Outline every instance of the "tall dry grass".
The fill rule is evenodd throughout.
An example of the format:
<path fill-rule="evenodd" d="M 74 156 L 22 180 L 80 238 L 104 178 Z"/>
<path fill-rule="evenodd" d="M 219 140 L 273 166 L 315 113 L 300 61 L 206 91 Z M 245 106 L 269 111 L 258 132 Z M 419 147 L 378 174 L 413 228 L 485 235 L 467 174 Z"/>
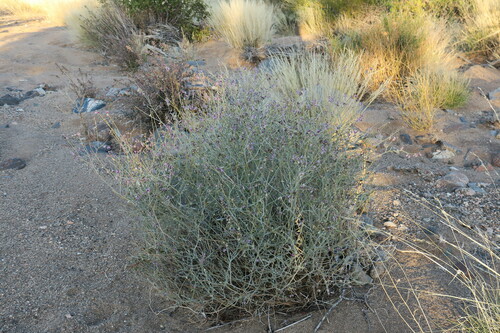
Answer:
<path fill-rule="evenodd" d="M 464 11 L 465 15 L 464 34 L 463 43 L 467 50 L 477 54 L 498 57 L 500 56 L 500 1 L 496 0 L 473 0 L 465 6 L 471 10 Z"/>
<path fill-rule="evenodd" d="M 276 30 L 279 23 L 279 9 L 261 0 L 221 0 L 211 5 L 209 22 L 212 28 L 230 44 L 233 48 L 240 49 L 247 47 L 259 48 L 271 40 Z"/>

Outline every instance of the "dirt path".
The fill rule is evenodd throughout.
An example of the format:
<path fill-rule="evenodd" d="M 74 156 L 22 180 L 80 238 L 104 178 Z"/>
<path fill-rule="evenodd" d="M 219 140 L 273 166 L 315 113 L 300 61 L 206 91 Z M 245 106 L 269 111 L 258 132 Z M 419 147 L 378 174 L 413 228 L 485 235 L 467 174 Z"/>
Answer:
<path fill-rule="evenodd" d="M 44 83 L 56 89 L 43 96 L 29 99 L 17 105 L 0 107 L 0 162 L 13 158 L 21 158 L 27 165 L 19 170 L 0 171 L 0 332 L 36 333 L 41 332 L 197 332 L 201 329 L 194 325 L 180 312 L 163 311 L 167 306 L 144 281 L 138 278 L 130 267 L 137 249 L 134 223 L 136 219 L 124 202 L 117 198 L 109 187 L 79 158 L 73 156 L 73 149 L 66 139 L 81 131 L 79 116 L 71 112 L 74 98 L 68 88 L 68 82 L 55 64 L 64 65 L 75 78 L 80 70 L 91 75 L 97 89 L 104 91 L 112 86 L 122 87 L 127 78 L 117 67 L 109 64 L 100 56 L 82 49 L 72 41 L 67 30 L 36 21 L 21 22 L 8 17 L 0 17 L 0 95 L 29 91 Z M 371 293 L 370 311 L 363 302 L 346 302 L 336 309 L 323 326 L 323 332 L 404 332 L 409 331 L 378 289 Z M 268 326 L 267 317 L 225 327 L 211 332 L 266 332 Z M 312 312 L 312 318 L 285 331 L 293 333 L 311 332 L 325 311 Z M 272 322 L 274 327 L 282 327 L 308 315 L 299 313 L 293 317 Z"/>

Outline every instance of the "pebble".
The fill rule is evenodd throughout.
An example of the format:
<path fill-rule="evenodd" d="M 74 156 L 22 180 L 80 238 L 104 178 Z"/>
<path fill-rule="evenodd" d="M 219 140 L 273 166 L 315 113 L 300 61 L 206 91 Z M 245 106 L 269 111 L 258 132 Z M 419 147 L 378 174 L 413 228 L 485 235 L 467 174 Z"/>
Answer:
<path fill-rule="evenodd" d="M 103 101 L 91 98 L 85 98 L 82 103 L 82 101 L 81 100 L 77 100 L 75 107 L 73 108 L 73 112 L 76 113 L 84 113 L 96 111 L 106 106 L 106 103 Z"/>
<path fill-rule="evenodd" d="M 59 122 L 54 123 L 51 127 L 53 129 L 57 129 L 61 127 L 61 123 Z"/>
<path fill-rule="evenodd" d="M 397 224 L 393 222 L 387 221 L 388 222 L 384 222 L 384 226 L 389 229 L 397 228 Z"/>
<path fill-rule="evenodd" d="M 18 170 L 23 169 L 25 166 L 26 168 L 26 163 L 23 159 L 17 158 L 12 158 L 0 163 L 0 171 L 3 170 L 11 169 Z"/>
<path fill-rule="evenodd" d="M 400 135 L 400 138 L 402 142 L 406 144 L 411 145 L 413 144 L 413 142 L 410 136 L 411 135 L 409 135 L 405 133 L 404 133 Z"/>
<path fill-rule="evenodd" d="M 354 282 L 360 285 L 364 285 L 369 284 L 373 282 L 373 280 L 363 269 L 360 265 L 356 264 L 354 267 L 352 274 L 352 278 Z"/>
<path fill-rule="evenodd" d="M 458 188 L 462 188 L 466 186 L 469 182 L 469 180 L 467 176 L 462 173 L 458 172 L 451 172 L 440 179 L 436 182 L 436 186 L 440 188 L 443 188 L 449 191 L 452 191 Z"/>
<path fill-rule="evenodd" d="M 18 105 L 21 101 L 21 99 L 16 97 L 9 94 L 3 95 L 5 96 L 0 97 L 0 106 L 5 105 Z"/>
<path fill-rule="evenodd" d="M 483 162 L 481 165 L 473 166 L 473 169 L 478 172 L 483 172 L 492 171 L 494 170 L 493 166 L 489 163 L 484 164 Z"/>
<path fill-rule="evenodd" d="M 476 192 L 474 189 L 470 188 L 461 188 L 457 190 L 457 192 L 463 195 L 469 196 L 473 196 L 477 193 Z"/>
<path fill-rule="evenodd" d="M 400 206 L 401 205 L 401 201 L 399 200 L 394 200 L 393 203 L 394 206 Z"/>
<path fill-rule="evenodd" d="M 455 153 L 449 150 L 444 150 L 440 151 L 437 151 L 432 153 L 432 159 L 437 160 L 450 159 L 454 157 L 455 157 Z"/>

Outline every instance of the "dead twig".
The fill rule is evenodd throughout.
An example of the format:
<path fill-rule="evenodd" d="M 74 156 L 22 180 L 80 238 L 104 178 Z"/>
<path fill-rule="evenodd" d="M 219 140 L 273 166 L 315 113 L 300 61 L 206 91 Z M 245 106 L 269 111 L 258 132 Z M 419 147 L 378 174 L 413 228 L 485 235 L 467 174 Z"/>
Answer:
<path fill-rule="evenodd" d="M 310 314 L 305 317 L 288 325 L 278 329 L 273 332 L 276 333 L 284 330 L 302 322 L 311 318 L 313 316 Z"/>
<path fill-rule="evenodd" d="M 316 333 L 321 327 L 323 323 L 326 319 L 337 306 L 344 300 L 345 300 L 345 294 L 346 290 L 344 289 L 336 302 L 332 304 L 328 311 L 325 314 L 320 321 L 316 326 L 313 332 Z"/>

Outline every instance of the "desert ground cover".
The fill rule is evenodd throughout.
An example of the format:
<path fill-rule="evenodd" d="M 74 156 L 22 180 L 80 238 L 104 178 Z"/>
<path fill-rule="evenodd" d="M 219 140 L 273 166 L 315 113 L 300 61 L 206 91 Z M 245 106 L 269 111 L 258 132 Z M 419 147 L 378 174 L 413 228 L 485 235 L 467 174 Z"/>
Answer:
<path fill-rule="evenodd" d="M 496 1 L 302 0 L 270 1 L 42 0 L 30 1 L 0 0 L 0 332 L 491 332 L 500 331 L 499 261 L 500 247 L 500 6 Z"/>

